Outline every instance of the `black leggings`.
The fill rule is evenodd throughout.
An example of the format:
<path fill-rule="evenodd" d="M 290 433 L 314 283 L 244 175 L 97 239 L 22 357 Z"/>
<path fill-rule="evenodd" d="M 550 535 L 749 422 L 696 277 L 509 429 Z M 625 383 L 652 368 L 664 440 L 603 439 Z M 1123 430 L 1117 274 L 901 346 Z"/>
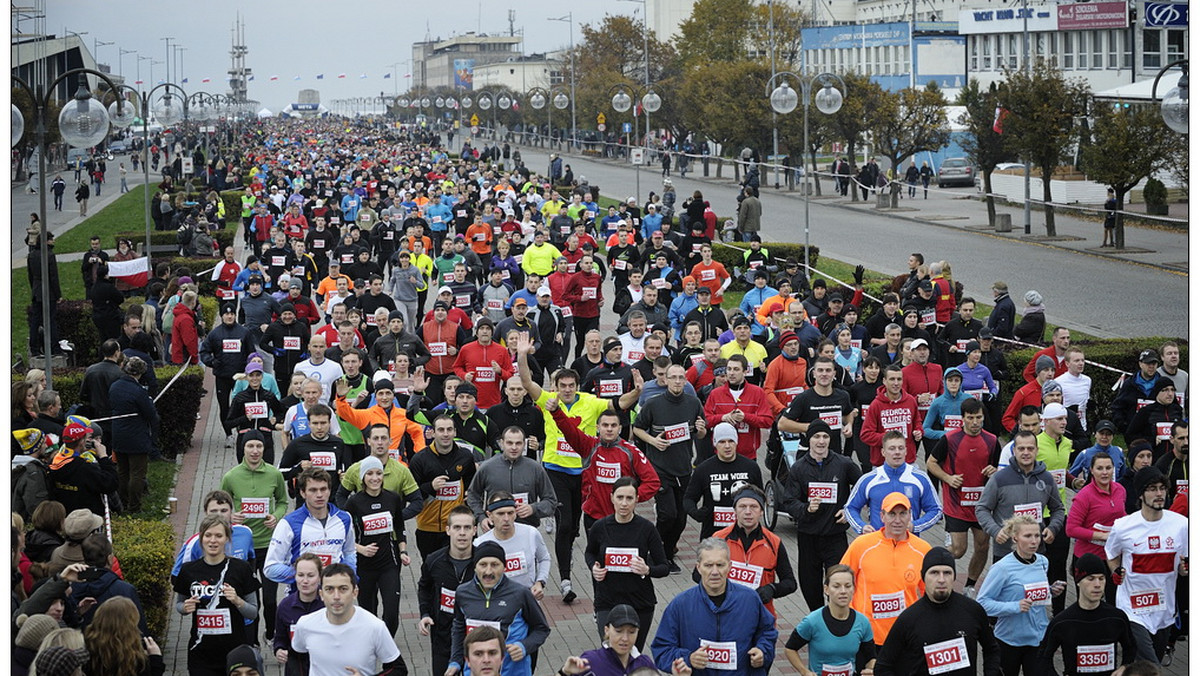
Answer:
<path fill-rule="evenodd" d="M 573 475 L 558 471 L 548 471 L 549 475 L 558 503 L 555 515 L 556 519 L 555 547 L 560 579 L 570 580 L 572 552 L 574 543 L 579 534 L 579 524 L 582 513 L 582 484 L 580 475 Z"/>
<path fill-rule="evenodd" d="M 1032 676 L 1039 673 L 1037 656 L 1038 652 L 1038 646 L 1011 646 L 997 639 L 1000 654 L 1001 670 L 1003 676 L 1016 676 L 1023 672 L 1025 676 Z"/>
<path fill-rule="evenodd" d="M 1045 554 L 1049 561 L 1048 580 L 1051 584 L 1058 581 L 1067 581 L 1067 565 L 1070 548 L 1070 538 L 1066 537 L 1065 530 L 1056 534 L 1054 542 L 1045 546 Z M 1053 614 L 1058 614 L 1065 608 L 1066 594 L 1061 594 L 1052 598 L 1051 606 Z"/>
<path fill-rule="evenodd" d="M 274 635 L 275 622 L 277 605 L 278 584 L 266 577 L 263 569 L 268 549 L 264 548 L 260 549 L 255 548 L 255 565 L 262 585 L 261 594 L 260 612 L 252 624 L 252 629 L 256 643 L 258 634 L 258 624 L 260 619 L 265 622 L 266 634 L 270 636 Z"/>
<path fill-rule="evenodd" d="M 656 496 L 656 525 L 663 543 L 665 552 L 668 560 L 673 560 L 677 552 L 679 540 L 687 524 L 687 514 L 684 508 L 684 494 L 685 488 L 682 478 L 674 477 L 659 472 L 660 488 Z"/>
<path fill-rule="evenodd" d="M 377 615 L 377 601 L 379 595 L 383 600 L 383 619 L 391 635 L 395 636 L 399 628 L 400 578 L 400 568 L 392 566 L 376 569 L 359 566 L 358 571 L 360 592 L 357 600 L 362 609 L 373 615 Z"/>
<path fill-rule="evenodd" d="M 215 379 L 215 387 L 219 413 L 222 427 L 226 435 L 230 434 L 233 428 L 226 422 L 229 418 L 231 399 L 231 394 L 234 387 L 234 379 L 231 377 L 225 377 L 217 376 Z M 266 462 L 270 463 L 271 459 Z"/>
<path fill-rule="evenodd" d="M 810 612 L 817 612 L 825 603 L 822 581 L 827 568 L 840 562 L 848 547 L 848 541 L 845 532 L 831 534 L 815 535 L 797 533 L 797 580 Z"/>

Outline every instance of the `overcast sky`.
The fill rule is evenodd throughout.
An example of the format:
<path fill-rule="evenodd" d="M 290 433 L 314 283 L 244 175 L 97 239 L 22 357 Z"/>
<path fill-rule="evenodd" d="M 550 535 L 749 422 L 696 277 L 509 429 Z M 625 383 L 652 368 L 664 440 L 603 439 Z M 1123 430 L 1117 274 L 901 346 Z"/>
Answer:
<path fill-rule="evenodd" d="M 504 2 L 473 0 L 457 0 L 348 3 L 295 0 L 280 3 L 203 0 L 196 2 L 149 3 L 142 0 L 105 0 L 101 2 L 70 2 L 47 0 L 46 32 L 60 35 L 67 31 L 80 32 L 91 50 L 96 39 L 117 44 L 99 47 L 97 61 L 110 64 L 114 73 L 121 73 L 117 49 L 132 50 L 162 62 L 168 57 L 164 36 L 183 47 L 181 76 L 190 79 L 184 90 L 224 93 L 230 61 L 231 30 L 240 11 L 245 23 L 245 43 L 250 48 L 246 61 L 256 79 L 249 84 L 249 96 L 275 111 L 295 100 L 298 89 L 317 88 L 325 104 L 333 99 L 403 91 L 408 88 L 412 42 L 447 37 L 472 31 L 506 35 L 509 30 L 508 9 L 516 9 L 514 28 L 525 35 L 524 52 L 531 53 L 564 48 L 569 44 L 568 23 L 547 21 L 573 11 L 577 42 L 580 24 L 598 22 L 607 14 L 641 14 L 641 4 L 605 0 L 528 0 Z M 136 78 L 137 54 L 123 56 L 123 74 L 131 85 Z M 150 61 L 141 61 L 141 78 L 150 83 Z M 164 65 L 155 64 L 154 80 L 163 80 Z M 32 32 L 33 21 L 27 20 L 20 24 L 21 32 Z M 212 83 L 200 84 L 201 78 L 211 78 Z"/>

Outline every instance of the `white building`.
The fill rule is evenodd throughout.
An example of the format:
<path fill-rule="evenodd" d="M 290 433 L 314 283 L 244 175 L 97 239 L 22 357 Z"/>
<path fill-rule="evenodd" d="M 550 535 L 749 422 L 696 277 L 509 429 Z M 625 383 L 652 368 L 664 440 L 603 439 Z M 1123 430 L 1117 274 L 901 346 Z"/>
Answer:
<path fill-rule="evenodd" d="M 505 87 L 516 92 L 527 92 L 534 87 L 549 88 L 563 83 L 566 72 L 565 63 L 554 55 L 534 54 L 529 56 L 513 57 L 505 61 L 482 65 L 476 65 L 474 71 L 474 86 L 475 90 L 500 87 Z"/>

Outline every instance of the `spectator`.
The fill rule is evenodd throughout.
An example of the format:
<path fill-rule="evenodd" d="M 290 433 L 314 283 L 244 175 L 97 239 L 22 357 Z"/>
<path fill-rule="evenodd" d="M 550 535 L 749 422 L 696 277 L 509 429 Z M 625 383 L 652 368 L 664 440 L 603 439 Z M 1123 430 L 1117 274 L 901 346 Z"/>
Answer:
<path fill-rule="evenodd" d="M 88 676 L 162 676 L 165 672 L 165 665 L 160 648 L 152 637 L 143 637 L 139 631 L 140 611 L 132 601 L 123 597 L 112 597 L 96 609 L 93 620 L 84 633 L 89 658 L 83 672 Z"/>
<path fill-rule="evenodd" d="M 120 450 L 117 456 L 118 490 L 125 512 L 133 513 L 141 511 L 142 496 L 145 491 L 147 466 L 149 457 L 155 450 L 154 440 L 158 433 L 159 417 L 155 404 L 147 391 L 136 381 L 146 372 L 147 364 L 137 356 L 127 359 L 122 367 L 126 375 L 112 384 L 110 388 L 110 401 L 115 419 L 113 423 L 113 435 L 114 447 Z"/>
<path fill-rule="evenodd" d="M 98 607 L 114 597 L 124 597 L 133 603 L 137 612 L 137 623 L 141 636 L 149 635 L 145 617 L 136 589 L 128 582 L 121 579 L 110 567 L 114 561 L 112 546 L 105 534 L 93 533 L 83 540 L 81 547 L 85 562 L 90 568 L 80 574 L 81 581 L 71 584 L 71 598 L 77 606 L 82 606 L 85 599 L 92 598 Z M 81 628 L 86 630 L 94 618 L 95 612 L 85 612 L 81 610 Z"/>
<path fill-rule="evenodd" d="M 95 437 L 95 430 L 90 421 L 79 416 L 71 416 L 63 433 L 62 447 L 55 455 L 50 464 L 51 494 L 62 503 L 69 513 L 77 509 L 87 509 L 98 516 L 106 515 L 108 507 L 106 495 L 118 489 L 118 473 L 116 464 L 109 456 L 103 443 Z"/>

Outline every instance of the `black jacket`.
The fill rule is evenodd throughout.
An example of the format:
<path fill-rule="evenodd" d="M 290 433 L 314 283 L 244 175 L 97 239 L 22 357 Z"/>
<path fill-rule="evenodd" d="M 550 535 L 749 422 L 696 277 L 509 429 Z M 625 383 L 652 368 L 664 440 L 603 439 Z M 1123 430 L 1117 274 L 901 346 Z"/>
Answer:
<path fill-rule="evenodd" d="M 129 417 L 117 417 L 112 421 L 113 431 L 114 450 L 120 454 L 145 455 L 152 453 L 154 449 L 154 439 L 157 435 L 160 419 L 154 402 L 147 391 L 131 376 L 125 375 L 110 386 L 109 396 L 112 415 Z"/>
<path fill-rule="evenodd" d="M 231 378 L 245 369 L 250 353 L 257 350 L 255 339 L 249 330 L 240 324 L 227 325 L 222 322 L 217 324 L 201 343 L 200 356 L 202 363 L 212 369 L 215 377 L 222 378 Z M 236 347 L 232 342 L 226 341 L 237 341 Z"/>
<path fill-rule="evenodd" d="M 838 453 L 830 452 L 822 463 L 817 463 L 808 452 L 801 452 L 786 473 L 782 485 L 781 508 L 793 517 L 798 532 L 810 535 L 828 535 L 846 532 L 848 524 L 836 522 L 836 513 L 845 506 L 850 492 L 861 475 L 859 468 L 848 458 Z M 808 511 L 809 497 L 809 484 L 814 482 L 837 483 L 836 501 L 832 503 L 823 502 L 817 511 L 812 513 Z"/>
<path fill-rule="evenodd" d="M 987 325 L 997 338 L 1012 338 L 1013 334 L 1016 309 L 1014 303 L 1009 295 L 1005 293 L 996 298 L 994 307 L 988 319 Z"/>
<path fill-rule="evenodd" d="M 40 249 L 32 246 L 27 257 L 27 272 L 34 302 L 40 302 L 42 298 L 42 282 Z M 49 247 L 49 297 L 53 306 L 62 296 L 57 263 L 52 243 Z"/>
<path fill-rule="evenodd" d="M 536 438 L 540 448 L 545 446 L 545 424 L 542 412 L 527 395 L 519 406 L 513 407 L 508 401 L 507 397 L 500 403 L 488 408 L 485 415 L 493 421 L 495 428 L 501 432 L 511 426 L 516 426 L 523 430 L 528 438 Z M 537 454 L 534 450 L 526 453 L 536 459 Z"/>
<path fill-rule="evenodd" d="M 61 462 L 52 461 L 50 465 L 50 492 L 52 497 L 63 505 L 68 514 L 77 509 L 87 509 L 100 516 L 105 514 L 104 496 L 118 489 L 117 465 L 111 456 L 90 462 L 82 457 L 77 456 Z"/>
<path fill-rule="evenodd" d="M 398 336 L 388 331 L 380 335 L 374 342 L 369 351 L 369 355 L 373 362 L 381 368 L 385 368 L 394 360 L 396 355 L 400 353 L 407 354 L 413 368 L 424 365 L 430 358 L 430 354 L 425 344 L 409 331 L 404 330 Z"/>
<path fill-rule="evenodd" d="M 106 359 L 90 366 L 86 369 L 80 389 L 80 399 L 83 404 L 90 406 L 90 410 L 85 413 L 94 417 L 107 417 L 111 412 L 110 397 L 109 393 L 111 384 L 124 376 L 120 366 L 116 362 Z"/>

